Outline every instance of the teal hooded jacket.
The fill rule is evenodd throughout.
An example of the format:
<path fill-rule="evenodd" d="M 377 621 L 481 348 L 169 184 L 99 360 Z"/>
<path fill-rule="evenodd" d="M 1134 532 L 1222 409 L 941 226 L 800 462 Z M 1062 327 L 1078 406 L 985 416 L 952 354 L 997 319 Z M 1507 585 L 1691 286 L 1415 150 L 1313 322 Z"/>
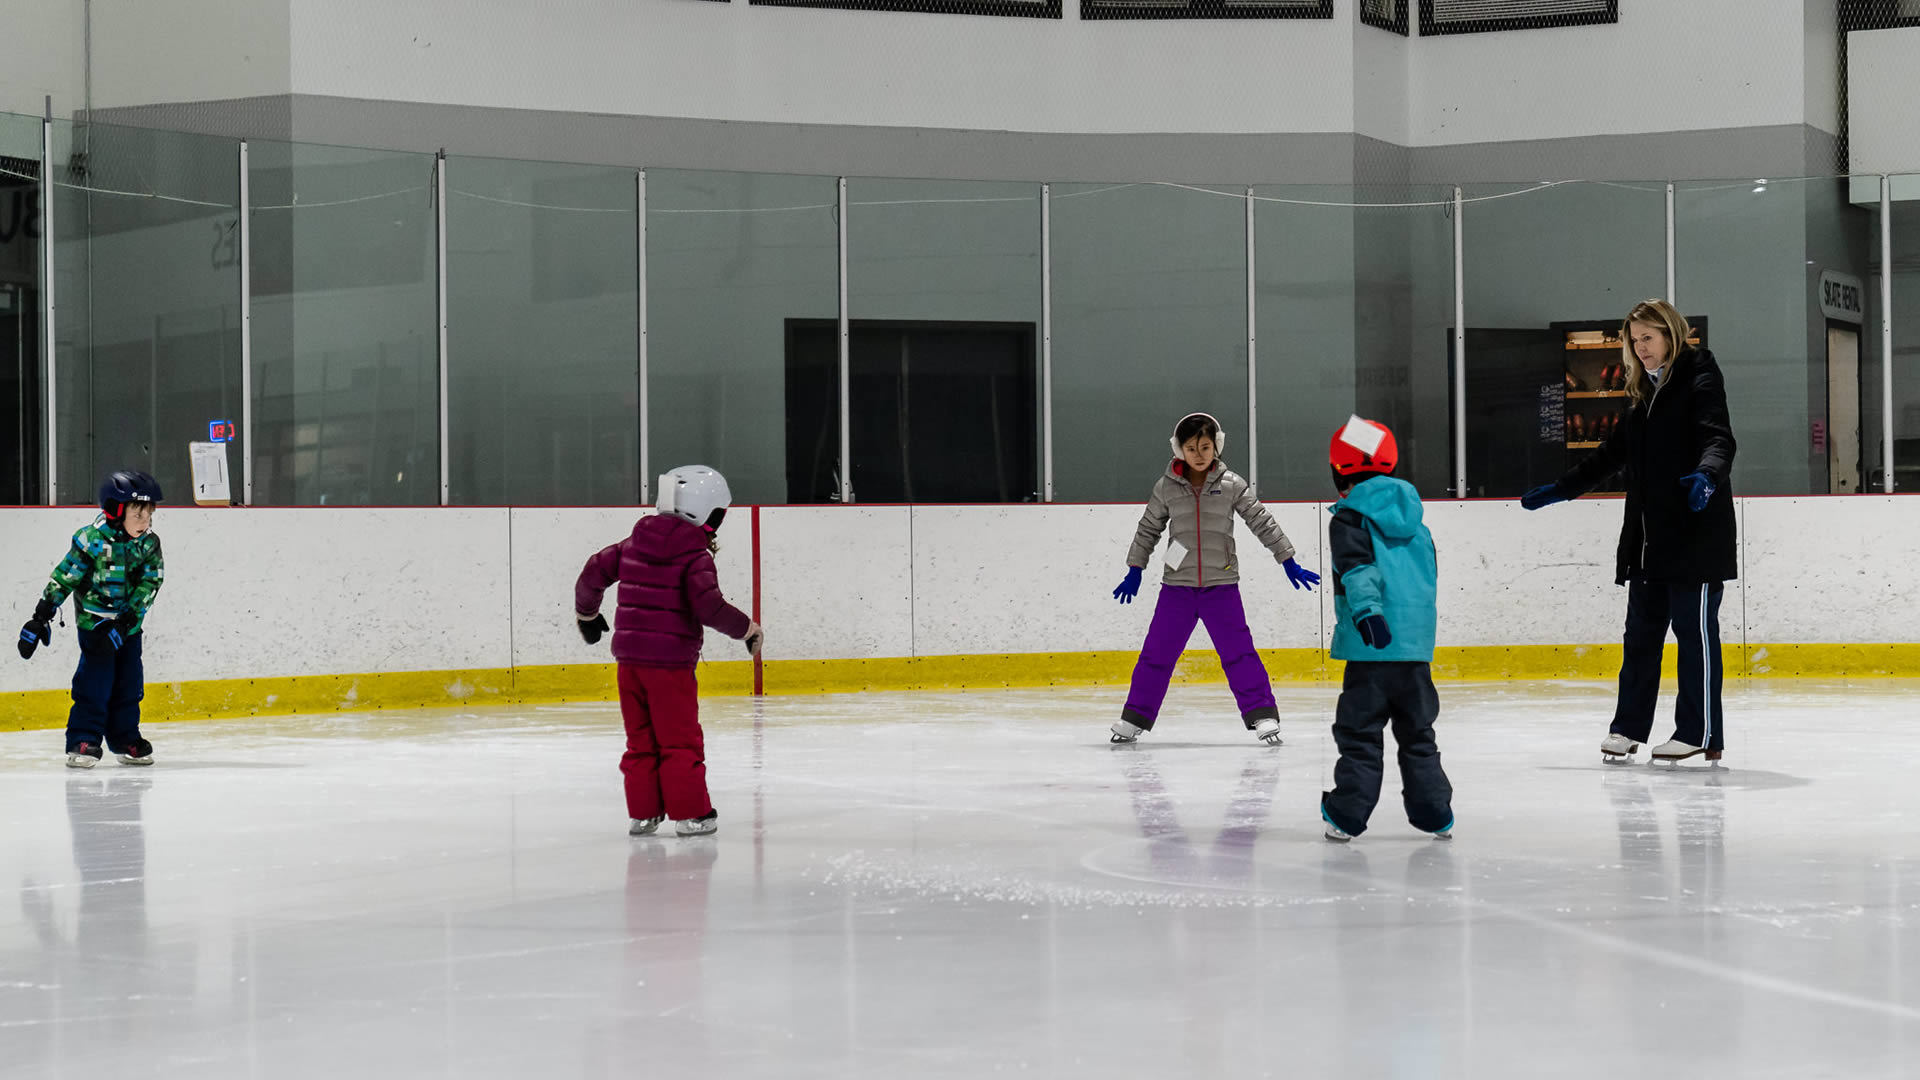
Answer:
<path fill-rule="evenodd" d="M 1437 559 L 1431 535 L 1423 523 L 1422 503 L 1413 485 L 1390 476 L 1376 476 L 1361 481 L 1329 509 L 1333 515 L 1330 536 L 1333 559 L 1336 624 L 1331 650 L 1333 659 L 1345 661 L 1432 661 L 1436 635 Z M 1392 639 L 1386 649 L 1366 645 L 1358 630 L 1359 621 L 1373 614 L 1385 617 Z"/>

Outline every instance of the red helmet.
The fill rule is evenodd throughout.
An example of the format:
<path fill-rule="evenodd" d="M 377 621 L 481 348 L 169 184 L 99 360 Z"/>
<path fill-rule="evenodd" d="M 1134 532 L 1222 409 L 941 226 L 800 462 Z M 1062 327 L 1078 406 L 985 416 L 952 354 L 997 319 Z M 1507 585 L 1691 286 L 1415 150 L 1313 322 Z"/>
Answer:
<path fill-rule="evenodd" d="M 1391 431 L 1384 425 L 1355 415 L 1330 439 L 1329 460 L 1334 472 L 1340 476 L 1391 474 L 1397 466 L 1398 457 L 1397 443 Z"/>

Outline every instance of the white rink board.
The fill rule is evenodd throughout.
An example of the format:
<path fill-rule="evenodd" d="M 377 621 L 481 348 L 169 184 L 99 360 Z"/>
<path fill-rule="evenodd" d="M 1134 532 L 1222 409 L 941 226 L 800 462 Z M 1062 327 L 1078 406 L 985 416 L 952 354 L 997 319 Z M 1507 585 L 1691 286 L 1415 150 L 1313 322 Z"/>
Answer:
<path fill-rule="evenodd" d="M 1745 620 L 1750 643 L 1817 642 L 1839 644 L 1920 642 L 1920 564 L 1913 559 L 1915 530 L 1920 530 L 1920 500 L 1904 496 L 1862 495 L 1838 498 L 1758 498 L 1743 500 L 1745 545 L 1742 572 L 1747 586 Z M 1735 617 L 1727 613 L 1734 599 L 1730 595 L 1723 605 L 1723 622 Z"/>
<path fill-rule="evenodd" d="M 169 576 L 150 618 L 146 656 L 149 682 L 605 663 L 607 652 L 580 644 L 572 624 L 572 584 L 589 554 L 629 533 L 638 508 L 166 509 L 158 517 Z M 1157 599 L 1159 567 L 1152 567 L 1136 604 L 1113 601 L 1139 507 L 1117 504 L 985 507 L 773 507 L 762 509 L 762 601 L 770 659 L 845 659 L 1035 652 L 1129 651 L 1139 647 Z M 1742 579 L 1730 585 L 1722 616 L 1727 643 L 1920 643 L 1920 569 L 1900 555 L 1920 525 L 1920 499 L 1852 497 L 1742 499 Z M 1617 641 L 1626 600 L 1611 578 L 1621 501 L 1592 498 L 1528 513 L 1509 502 L 1429 502 L 1425 510 L 1440 554 L 1440 645 L 1603 644 Z M 0 583 L 11 630 L 23 622 L 74 530 L 93 519 L 85 508 L 0 509 Z M 1262 648 L 1315 648 L 1331 633 L 1331 596 L 1295 592 L 1270 556 L 1240 529 L 1243 593 L 1256 641 Z M 30 662 L 0 661 L 0 692 L 65 689 L 75 656 L 70 612 L 61 639 Z M 742 610 L 752 610 L 751 509 L 741 506 L 724 527 L 718 563 L 723 591 Z M 1305 564 L 1326 575 L 1326 503 L 1273 506 Z M 744 657 L 738 644 L 711 633 L 706 654 L 716 661 Z M 1211 648 L 1202 629 L 1189 648 Z"/>
<path fill-rule="evenodd" d="M 858 659 L 913 656 L 912 512 L 908 507 L 774 507 L 762 510 L 762 611 L 767 632 L 763 655 L 770 660 L 805 659 Z M 728 542 L 741 545 L 746 538 L 737 535 Z"/>

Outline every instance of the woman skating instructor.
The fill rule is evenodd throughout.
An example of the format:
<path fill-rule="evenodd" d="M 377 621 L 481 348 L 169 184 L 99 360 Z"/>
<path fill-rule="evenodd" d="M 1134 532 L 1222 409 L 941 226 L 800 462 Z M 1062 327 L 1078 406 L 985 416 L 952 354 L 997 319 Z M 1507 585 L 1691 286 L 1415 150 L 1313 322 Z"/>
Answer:
<path fill-rule="evenodd" d="M 1625 518 L 1618 547 L 1616 581 L 1629 589 L 1618 700 L 1610 732 L 1600 747 L 1607 760 L 1624 760 L 1650 738 L 1660 686 L 1663 645 L 1670 625 L 1678 641 L 1679 695 L 1674 738 L 1652 750 L 1654 761 L 1675 762 L 1700 755 L 1711 761 L 1721 759 L 1725 735 L 1721 704 L 1722 664 L 1718 614 L 1726 582 L 1737 576 L 1735 515 L 1729 478 L 1735 451 L 1722 374 L 1710 350 L 1688 346 L 1689 325 L 1666 300 L 1653 299 L 1634 306 L 1621 327 L 1630 411 L 1602 445 L 1557 482 L 1529 490 L 1521 501 L 1529 511 L 1583 495 L 1617 472 L 1626 478 Z"/>

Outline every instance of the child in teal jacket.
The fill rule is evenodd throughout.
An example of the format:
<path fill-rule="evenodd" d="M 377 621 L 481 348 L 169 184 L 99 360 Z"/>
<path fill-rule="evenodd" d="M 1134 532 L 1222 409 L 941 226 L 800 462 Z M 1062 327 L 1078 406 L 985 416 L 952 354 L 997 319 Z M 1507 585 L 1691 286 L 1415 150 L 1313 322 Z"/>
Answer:
<path fill-rule="evenodd" d="M 1405 806 L 1410 824 L 1441 839 L 1450 838 L 1453 823 L 1451 785 L 1442 767 L 1433 729 L 1439 703 L 1430 672 L 1436 634 L 1437 561 L 1431 534 L 1422 522 L 1422 504 L 1413 486 L 1391 475 L 1397 466 L 1397 444 L 1386 426 L 1355 417 L 1332 438 L 1329 462 L 1342 499 L 1333 506 L 1330 532 L 1336 619 L 1331 655 L 1347 663 L 1332 734 L 1340 751 L 1333 790 L 1323 794 L 1322 811 L 1327 839 L 1344 842 L 1364 832 L 1379 795 L 1383 773 L 1384 729 L 1391 719 L 1402 775 Z"/>

